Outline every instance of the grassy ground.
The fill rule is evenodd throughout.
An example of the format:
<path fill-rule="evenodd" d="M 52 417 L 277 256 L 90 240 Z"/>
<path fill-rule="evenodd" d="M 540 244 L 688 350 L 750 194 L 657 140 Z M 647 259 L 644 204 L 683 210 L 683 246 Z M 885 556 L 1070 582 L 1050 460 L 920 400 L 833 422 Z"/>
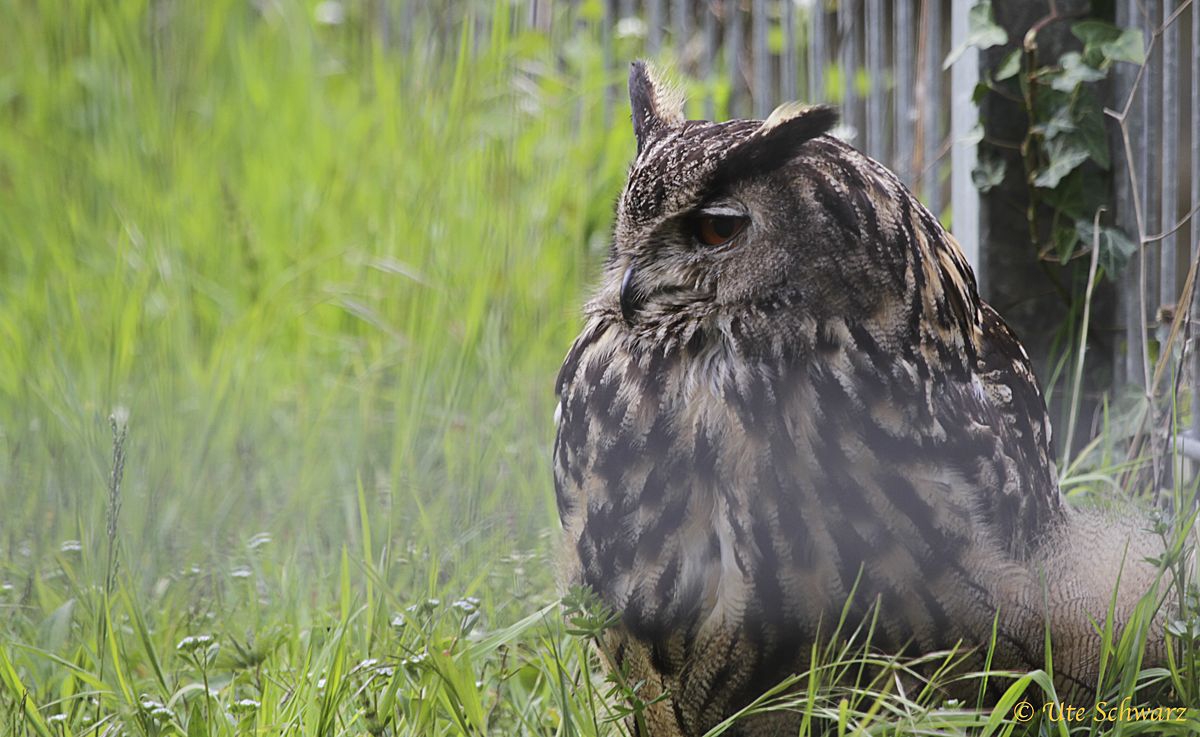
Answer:
<path fill-rule="evenodd" d="M 34 3 L 0 1 L 0 442 L 0 734 L 565 734 L 617 734 L 604 683 L 590 678 L 586 639 L 572 635 L 555 605 L 551 552 L 557 528 L 549 470 L 553 376 L 577 325 L 577 307 L 600 255 L 632 142 L 625 125 L 607 125 L 598 48 L 586 32 L 568 40 L 509 33 L 502 22 L 445 47 L 432 42 L 382 47 L 355 4 L 341 24 L 318 23 L 310 6 L 237 2 Z M 959 732 L 991 715 L 927 709 L 929 698 L 820 701 L 833 720 L 881 731 L 934 723 Z"/>

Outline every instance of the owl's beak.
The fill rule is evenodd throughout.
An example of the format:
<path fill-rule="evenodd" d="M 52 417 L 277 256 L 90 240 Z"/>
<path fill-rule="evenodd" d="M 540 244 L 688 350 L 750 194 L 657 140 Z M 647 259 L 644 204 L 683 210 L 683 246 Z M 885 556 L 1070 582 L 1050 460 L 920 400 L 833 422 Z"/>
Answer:
<path fill-rule="evenodd" d="M 632 265 L 628 267 L 623 276 L 619 296 L 619 302 L 621 311 L 623 318 L 627 325 L 632 326 L 634 314 L 639 306 L 634 295 L 634 283 L 635 270 Z"/>

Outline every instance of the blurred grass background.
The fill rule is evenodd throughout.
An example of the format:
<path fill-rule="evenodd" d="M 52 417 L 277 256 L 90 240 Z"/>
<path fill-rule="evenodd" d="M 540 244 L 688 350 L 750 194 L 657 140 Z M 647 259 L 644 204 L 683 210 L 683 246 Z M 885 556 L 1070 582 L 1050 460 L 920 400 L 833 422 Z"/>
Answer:
<path fill-rule="evenodd" d="M 609 131 L 595 113 L 596 93 L 549 62 L 549 48 L 536 36 L 463 41 L 475 56 L 452 49 L 384 50 L 361 22 L 316 23 L 311 5 L 221 3 L 5 4 L 0 164 L 3 295 L 0 309 L 0 419 L 3 429 L 3 546 L 22 567 L 55 556 L 63 539 L 76 539 L 91 553 L 102 536 L 111 439 L 107 417 L 119 406 L 129 413 L 130 441 L 121 515 L 122 559 L 131 574 L 158 575 L 201 557 L 223 558 L 260 530 L 318 562 L 359 537 L 355 485 L 363 483 L 372 520 L 394 543 L 409 541 L 463 564 L 463 551 L 532 546 L 555 519 L 547 472 L 554 372 L 575 331 L 582 284 L 602 243 L 628 155 L 626 130 Z"/>
<path fill-rule="evenodd" d="M 433 598 L 478 597 L 492 623 L 511 622 L 555 598 L 547 535 L 557 527 L 549 468 L 554 374 L 577 328 L 583 284 L 603 251 L 611 210 L 633 148 L 625 125 L 609 128 L 600 109 L 604 83 L 589 58 L 600 51 L 580 32 L 563 64 L 545 36 L 505 28 L 506 6 L 457 9 L 496 15 L 487 35 L 421 43 L 407 49 L 381 44 L 363 5 L 234 1 L 34 3 L 0 1 L 0 374 L 0 632 L 12 673 L 45 719 L 61 712 L 59 726 L 74 730 L 97 718 L 129 730 L 144 698 L 164 704 L 188 677 L 169 678 L 176 643 L 189 634 L 250 639 L 274 630 L 302 669 L 307 636 L 365 606 L 376 621 L 357 630 L 357 658 L 377 653 L 371 642 L 404 607 Z M 116 537 L 120 595 L 104 628 L 108 497 L 114 411 L 126 417 L 129 431 Z M 14 685 L 0 700 L 14 730 L 36 727 Z M 133 637 L 142 616 L 149 642 Z"/>

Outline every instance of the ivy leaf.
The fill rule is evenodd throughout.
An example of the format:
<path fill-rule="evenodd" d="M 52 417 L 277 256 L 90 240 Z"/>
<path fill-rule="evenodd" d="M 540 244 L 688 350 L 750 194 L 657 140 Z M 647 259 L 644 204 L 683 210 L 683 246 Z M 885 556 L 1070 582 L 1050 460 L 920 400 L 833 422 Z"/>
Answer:
<path fill-rule="evenodd" d="M 1135 28 L 1121 29 L 1105 21 L 1087 20 L 1072 25 L 1072 33 L 1084 43 L 1083 58 L 1093 66 L 1119 61 L 1123 61 L 1141 65 L 1145 60 L 1142 32 Z"/>
<path fill-rule="evenodd" d="M 1105 78 L 1106 72 L 1092 67 L 1086 64 L 1079 52 L 1068 52 L 1061 57 L 1060 62 L 1062 69 L 1051 77 L 1051 88 L 1063 92 L 1072 92 L 1079 84 L 1097 81 Z"/>
<path fill-rule="evenodd" d="M 1099 263 L 1109 275 L 1119 273 L 1129 258 L 1136 250 L 1136 245 L 1122 230 L 1113 227 L 1101 225 L 1099 229 Z M 1092 219 L 1082 218 L 1076 221 L 1076 230 L 1079 240 L 1089 247 L 1096 242 Z"/>
<path fill-rule="evenodd" d="M 1052 139 L 1063 133 L 1075 131 L 1076 126 L 1068 107 L 1063 106 L 1056 109 L 1048 121 L 1034 125 L 1031 129 L 1034 133 L 1040 134 L 1047 140 Z"/>
<path fill-rule="evenodd" d="M 1060 263 L 1066 263 L 1070 258 L 1075 248 L 1075 245 L 1080 241 L 1080 237 L 1075 226 L 1059 226 L 1054 229 L 1053 236 L 1053 248 L 1058 257 Z"/>
<path fill-rule="evenodd" d="M 1112 61 L 1123 61 L 1139 65 L 1145 63 L 1145 53 L 1141 31 L 1134 28 L 1129 28 L 1122 31 L 1118 37 L 1112 41 L 1102 45 L 1101 49 L 1105 56 Z"/>
<path fill-rule="evenodd" d="M 1121 35 L 1121 29 L 1109 22 L 1101 20 L 1090 19 L 1074 23 L 1071 27 L 1071 32 L 1087 47 L 1097 47 L 1115 40 Z"/>
<path fill-rule="evenodd" d="M 1085 206 L 1086 197 L 1083 189 L 1082 174 L 1078 169 L 1073 173 L 1067 176 L 1053 189 L 1044 190 L 1041 194 L 1046 204 L 1059 211 L 1073 222 L 1076 219 L 1084 217 L 1089 211 Z"/>
<path fill-rule="evenodd" d="M 968 13 L 968 31 L 967 42 L 981 49 L 985 49 L 1008 42 L 1007 32 L 995 22 L 994 14 L 990 0 L 978 0 Z"/>
<path fill-rule="evenodd" d="M 1097 208 L 1108 204 L 1108 194 L 1107 187 L 1097 186 L 1095 173 L 1079 167 L 1062 179 L 1055 188 L 1037 190 L 1040 197 L 1046 204 L 1060 212 L 1062 216 L 1073 222 L 1080 218 L 1090 218 Z"/>
<path fill-rule="evenodd" d="M 1074 125 L 1073 135 L 1088 152 L 1090 156 L 1100 167 L 1107 170 L 1111 164 L 1108 138 L 1104 124 L 1104 119 L 1100 103 L 1086 90 L 1078 98 L 1071 109 L 1071 115 Z"/>
<path fill-rule="evenodd" d="M 1006 162 L 1002 158 L 987 156 L 981 156 L 971 174 L 973 184 L 981 193 L 985 193 L 1002 183 L 1006 170 Z"/>
<path fill-rule="evenodd" d="M 1090 157 L 1088 150 L 1070 137 L 1061 136 L 1047 142 L 1044 151 L 1048 161 L 1047 165 L 1037 176 L 1033 182 L 1034 186 L 1045 188 L 1055 188 L 1061 180 Z"/>
<path fill-rule="evenodd" d="M 994 80 L 998 82 L 1012 77 L 1017 74 L 1020 68 L 1020 61 L 1021 49 L 1017 48 L 1006 55 L 996 69 Z"/>
<path fill-rule="evenodd" d="M 962 55 L 968 47 L 975 47 L 979 49 L 985 49 L 1008 43 L 1008 37 L 1006 31 L 995 22 L 992 6 L 990 0 L 978 0 L 968 13 L 968 34 L 964 42 L 950 52 L 943 63 L 943 70 L 949 69 Z"/>

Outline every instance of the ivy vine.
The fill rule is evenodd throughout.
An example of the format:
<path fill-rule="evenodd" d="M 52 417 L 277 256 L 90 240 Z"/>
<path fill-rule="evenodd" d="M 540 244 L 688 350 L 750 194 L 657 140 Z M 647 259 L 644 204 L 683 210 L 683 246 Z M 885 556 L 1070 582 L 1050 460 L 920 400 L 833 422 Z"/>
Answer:
<path fill-rule="evenodd" d="M 1105 274 L 1114 275 L 1135 250 L 1134 242 L 1121 230 L 1101 223 L 1097 235 L 1094 214 L 1108 199 L 1107 187 L 1095 187 L 1095 168 L 1108 172 L 1112 164 L 1104 121 L 1103 107 L 1092 84 L 1107 79 L 1117 63 L 1144 64 L 1143 34 L 1138 29 L 1122 29 L 1106 21 L 1089 18 L 1079 20 L 1060 14 L 1052 1 L 1049 14 L 1033 25 L 1018 45 L 994 69 L 985 72 L 974 93 L 976 105 L 990 91 L 1021 105 L 1029 121 L 1025 135 L 1021 142 L 988 141 L 994 146 L 1019 150 L 1028 197 L 1026 215 L 1030 238 L 1041 261 L 1063 264 L 1090 253 L 1093 243 L 1099 243 L 1099 263 Z M 995 22 L 990 0 L 979 0 L 969 12 L 969 32 L 965 45 L 985 49 L 1010 43 L 1007 32 Z M 1056 59 L 1044 59 L 1039 52 L 1038 35 L 1045 28 L 1056 22 L 1070 22 L 1071 33 L 1081 42 L 1082 50 L 1065 52 Z M 977 188 L 984 193 L 1000 184 L 1006 175 L 1006 160 L 982 150 L 972 177 Z M 962 50 L 960 46 L 946 61 L 950 65 Z"/>

